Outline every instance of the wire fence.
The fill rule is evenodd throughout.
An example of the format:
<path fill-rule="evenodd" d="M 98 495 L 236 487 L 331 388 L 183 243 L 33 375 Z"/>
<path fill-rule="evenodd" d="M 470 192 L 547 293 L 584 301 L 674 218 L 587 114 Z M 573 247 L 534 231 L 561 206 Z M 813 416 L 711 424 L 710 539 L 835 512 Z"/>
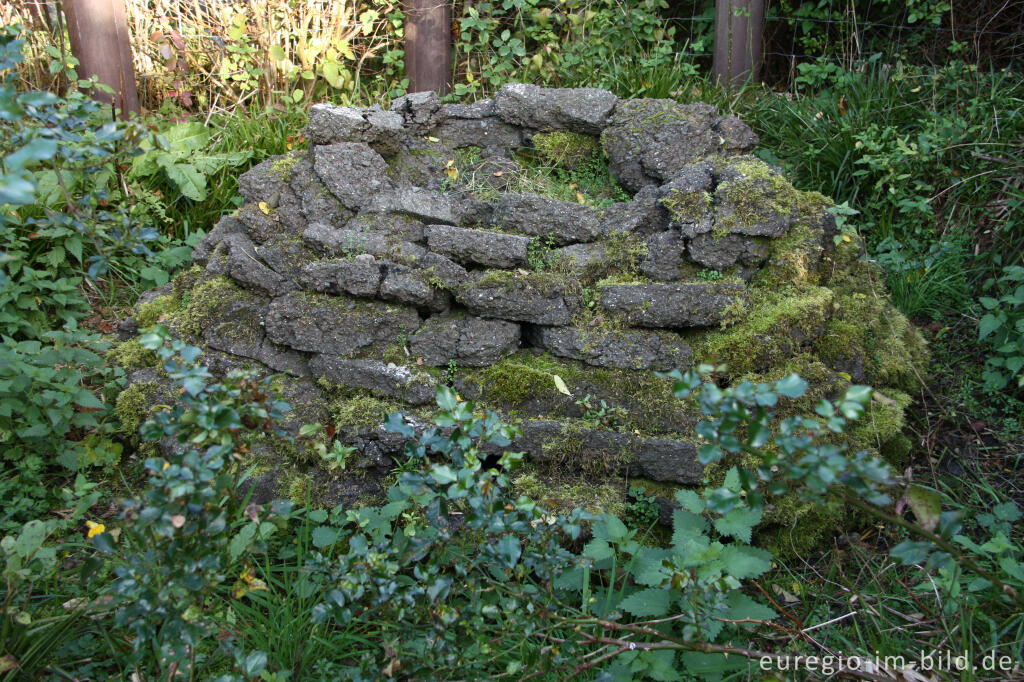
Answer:
<path fill-rule="evenodd" d="M 811 2 L 796 0 L 766 0 L 761 79 L 776 87 L 791 89 L 798 74 L 798 64 L 817 62 L 852 68 L 873 54 L 881 54 L 886 61 L 902 60 L 916 65 L 940 65 L 954 58 L 975 64 L 981 69 L 1018 69 L 1024 57 L 1024 0 L 925 0 L 917 2 L 897 2 L 893 0 L 834 0 Z M 678 0 L 671 3 L 666 21 L 675 27 L 677 37 L 684 41 L 687 48 L 683 53 L 701 65 L 710 67 L 714 32 L 714 0 Z"/>

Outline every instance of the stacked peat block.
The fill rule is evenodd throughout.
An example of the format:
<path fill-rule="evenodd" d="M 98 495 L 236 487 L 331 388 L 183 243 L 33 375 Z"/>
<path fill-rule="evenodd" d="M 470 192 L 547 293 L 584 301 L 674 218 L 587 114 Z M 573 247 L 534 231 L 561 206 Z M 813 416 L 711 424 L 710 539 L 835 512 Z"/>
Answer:
<path fill-rule="evenodd" d="M 311 149 L 267 160 L 238 178 L 244 206 L 218 223 L 196 246 L 186 313 L 166 317 L 169 324 L 201 344 L 215 370 L 252 363 L 288 375 L 284 390 L 296 408 L 292 431 L 302 422 L 330 422 L 330 396 L 366 396 L 405 407 L 417 428 L 428 422 L 437 387 L 447 382 L 462 396 L 514 419 L 524 432 L 514 445 L 533 461 L 593 473 L 595 460 L 608 466 L 606 471 L 675 485 L 699 483 L 705 472 L 696 460 L 692 429 L 696 417 L 653 372 L 687 368 L 692 363 L 691 338 L 742 319 L 751 279 L 773 265 L 773 241 L 787 235 L 799 214 L 797 194 L 777 170 L 748 155 L 758 139 L 746 125 L 709 105 L 660 100 L 624 100 L 598 89 L 548 89 L 514 83 L 501 88 L 493 99 L 469 105 L 445 105 L 432 93 L 411 94 L 394 101 L 390 109 L 315 105 L 305 132 Z M 488 168 L 513 168 L 512 156 L 539 134 L 557 130 L 599 138 L 611 172 L 632 199 L 602 207 L 507 191 L 485 200 L 449 181 L 451 161 L 469 147 Z M 325 502 L 353 502 L 392 467 L 404 444 L 379 424 L 334 424 L 336 435 L 359 452 L 349 469 L 360 475 L 314 475 Z M 605 400 L 623 415 L 644 416 L 612 425 L 595 422 L 577 402 L 586 395 Z M 830 225 L 826 211 L 815 208 L 806 265 L 817 268 Z M 287 463 L 279 461 L 266 472 L 257 493 L 280 494 Z M 546 268 L 530 262 L 539 239 L 548 255 Z M 661 404 L 648 401 L 652 381 L 661 381 Z"/>

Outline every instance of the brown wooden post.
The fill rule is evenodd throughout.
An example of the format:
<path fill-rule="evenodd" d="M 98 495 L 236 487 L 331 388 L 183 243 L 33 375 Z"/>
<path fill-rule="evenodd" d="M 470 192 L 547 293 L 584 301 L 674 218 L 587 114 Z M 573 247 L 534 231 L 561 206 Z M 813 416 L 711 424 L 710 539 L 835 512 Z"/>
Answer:
<path fill-rule="evenodd" d="M 94 99 L 113 105 L 119 117 L 126 120 L 131 113 L 139 114 L 140 109 L 134 72 L 130 40 L 123 0 L 65 0 L 64 7 L 72 52 L 79 61 L 78 74 L 83 78 L 97 77 L 99 83 L 107 85 L 113 89 L 113 94 L 96 90 L 91 93 Z"/>
<path fill-rule="evenodd" d="M 410 81 L 409 92 L 434 91 L 444 94 L 451 88 L 451 41 L 452 19 L 451 4 L 446 0 L 405 0 L 405 71 Z"/>
<path fill-rule="evenodd" d="M 762 37 L 764 17 L 764 0 L 716 0 L 715 31 L 713 66 L 713 79 L 719 84 L 727 87 L 758 80 L 762 59 Z"/>

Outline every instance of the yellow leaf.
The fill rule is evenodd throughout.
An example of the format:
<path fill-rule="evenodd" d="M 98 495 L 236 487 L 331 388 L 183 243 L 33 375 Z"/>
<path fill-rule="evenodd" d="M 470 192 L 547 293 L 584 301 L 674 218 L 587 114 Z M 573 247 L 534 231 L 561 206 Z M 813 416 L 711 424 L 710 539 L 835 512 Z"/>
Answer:
<path fill-rule="evenodd" d="M 585 196 L 580 192 L 576 192 L 576 197 L 577 203 L 582 204 L 586 203 L 585 202 Z"/>
<path fill-rule="evenodd" d="M 852 241 L 851 237 L 848 235 L 844 234 L 842 237 L 843 241 L 848 243 Z"/>
<path fill-rule="evenodd" d="M 165 460 L 163 465 L 162 470 L 165 470 L 169 468 L 170 464 L 169 462 Z"/>
<path fill-rule="evenodd" d="M 457 168 L 453 166 L 446 168 L 446 173 L 449 179 L 453 181 L 458 178 L 459 172 Z"/>
<path fill-rule="evenodd" d="M 267 202 L 261 201 L 258 205 L 259 209 L 265 214 L 269 214 L 270 212 L 270 208 Z"/>
<path fill-rule="evenodd" d="M 838 372 L 839 375 L 847 381 L 852 381 L 852 379 L 851 375 L 845 372 Z"/>
<path fill-rule="evenodd" d="M 572 395 L 568 389 L 564 381 L 560 376 L 556 375 L 552 375 L 555 386 L 558 391 L 563 394 L 570 396 Z"/>
<path fill-rule="evenodd" d="M 439 138 L 431 136 L 427 136 L 425 139 L 430 142 L 436 143 L 440 141 Z"/>

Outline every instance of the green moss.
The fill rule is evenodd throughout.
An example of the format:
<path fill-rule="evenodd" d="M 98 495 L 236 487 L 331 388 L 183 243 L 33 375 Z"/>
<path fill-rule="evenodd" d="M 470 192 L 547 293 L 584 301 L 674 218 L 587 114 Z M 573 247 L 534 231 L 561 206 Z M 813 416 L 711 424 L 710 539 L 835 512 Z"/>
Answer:
<path fill-rule="evenodd" d="M 712 202 L 712 195 L 705 191 L 692 191 L 686 192 L 676 189 L 672 189 L 669 195 L 659 200 L 662 205 L 668 210 L 673 220 L 685 222 L 698 220 L 704 216 L 711 210 Z"/>
<path fill-rule="evenodd" d="M 509 292 L 521 287 L 547 293 L 554 289 L 558 289 L 568 294 L 579 293 L 582 288 L 578 280 L 563 272 L 550 270 L 530 272 L 491 269 L 487 271 L 481 278 L 471 283 L 468 288 L 475 289 L 502 288 Z"/>
<path fill-rule="evenodd" d="M 796 213 L 801 201 L 801 193 L 780 175 L 771 171 L 770 167 L 762 161 L 749 157 L 729 162 L 730 169 L 740 174 L 740 178 L 721 183 L 716 191 L 722 194 L 733 210 L 727 213 L 719 212 L 715 228 L 716 233 L 724 234 L 740 231 L 764 220 L 774 214 L 788 216 Z"/>
<path fill-rule="evenodd" d="M 301 472 L 295 469 L 291 469 L 286 472 L 280 487 L 281 491 L 285 498 L 290 500 L 297 506 L 305 506 L 309 503 L 310 508 L 317 505 L 319 496 L 316 494 L 314 481 L 310 474 Z"/>
<path fill-rule="evenodd" d="M 851 447 L 856 450 L 866 449 L 880 453 L 894 466 L 902 467 L 911 445 L 902 432 L 905 425 L 905 412 L 913 400 L 910 396 L 895 389 L 877 390 L 865 414 L 848 428 L 846 435 Z"/>
<path fill-rule="evenodd" d="M 814 286 L 820 283 L 820 264 L 823 234 L 820 224 L 810 219 L 798 218 L 788 232 L 781 237 L 770 242 L 771 248 L 767 262 L 751 283 L 753 287 L 779 291 L 786 287 Z"/>
<path fill-rule="evenodd" d="M 136 338 L 114 345 L 106 354 L 108 361 L 116 364 L 127 371 L 147 367 L 153 367 L 159 365 L 159 359 L 156 353 L 143 347 Z"/>
<path fill-rule="evenodd" d="M 827 284 L 836 292 L 836 312 L 817 345 L 818 353 L 827 360 L 840 365 L 861 360 L 869 383 L 876 387 L 893 387 L 914 394 L 919 388 L 929 360 L 927 344 L 922 335 L 888 300 L 884 283 L 875 267 L 859 258 L 859 249 L 856 245 L 843 243 L 825 262 L 823 267 L 832 274 Z"/>
<path fill-rule="evenodd" d="M 140 306 L 135 316 L 136 321 L 140 329 L 152 326 L 158 322 L 162 316 L 175 310 L 180 306 L 180 301 L 178 297 L 173 295 L 164 295 L 156 298 L 151 301 Z"/>
<path fill-rule="evenodd" d="M 548 510 L 557 513 L 568 513 L 577 508 L 581 508 L 592 513 L 609 513 L 621 516 L 626 509 L 622 490 L 608 483 L 599 483 L 583 480 L 565 480 L 544 475 L 532 470 L 527 470 L 513 478 L 513 490 L 518 494 L 527 496 Z"/>
<path fill-rule="evenodd" d="M 406 410 L 406 406 L 398 402 L 386 400 L 366 393 L 355 393 L 348 396 L 336 398 L 328 403 L 328 413 L 333 424 L 339 429 L 351 429 L 356 430 L 371 429 L 383 423 L 389 414 Z"/>
<path fill-rule="evenodd" d="M 184 337 L 193 339 L 199 337 L 204 329 L 212 323 L 223 321 L 223 313 L 232 302 L 243 301 L 259 304 L 260 300 L 258 296 L 240 287 L 232 280 L 224 275 L 198 284 L 191 292 L 184 307 L 165 315 L 165 319 Z"/>
<path fill-rule="evenodd" d="M 117 432 L 128 438 L 137 438 L 141 425 L 148 419 L 154 409 L 158 409 L 162 402 L 169 402 L 171 398 L 168 388 L 156 382 L 136 382 L 128 387 L 117 396 L 114 413 L 120 423 Z"/>
<path fill-rule="evenodd" d="M 570 132 L 558 131 L 547 133 L 537 133 L 532 140 L 533 146 L 544 161 L 571 170 L 579 168 L 589 162 L 599 150 L 599 144 L 597 139 L 591 136 Z"/>
<path fill-rule="evenodd" d="M 797 293 L 788 295 L 767 293 L 752 299 L 744 316 L 727 329 L 702 332 L 693 340 L 694 358 L 699 361 L 713 361 L 717 364 L 728 364 L 730 376 L 737 376 L 776 365 L 797 353 L 803 344 L 808 343 L 821 332 L 832 313 L 833 293 L 828 288 L 808 287 Z"/>
<path fill-rule="evenodd" d="M 528 399 L 535 398 L 556 398 L 558 394 L 552 374 L 509 359 L 483 369 L 478 372 L 480 390 L 486 401 L 503 405 L 514 406 Z"/>
<path fill-rule="evenodd" d="M 302 159 L 302 152 L 294 151 L 279 158 L 273 161 L 271 165 L 271 172 L 283 181 L 288 181 L 293 167 Z"/>

